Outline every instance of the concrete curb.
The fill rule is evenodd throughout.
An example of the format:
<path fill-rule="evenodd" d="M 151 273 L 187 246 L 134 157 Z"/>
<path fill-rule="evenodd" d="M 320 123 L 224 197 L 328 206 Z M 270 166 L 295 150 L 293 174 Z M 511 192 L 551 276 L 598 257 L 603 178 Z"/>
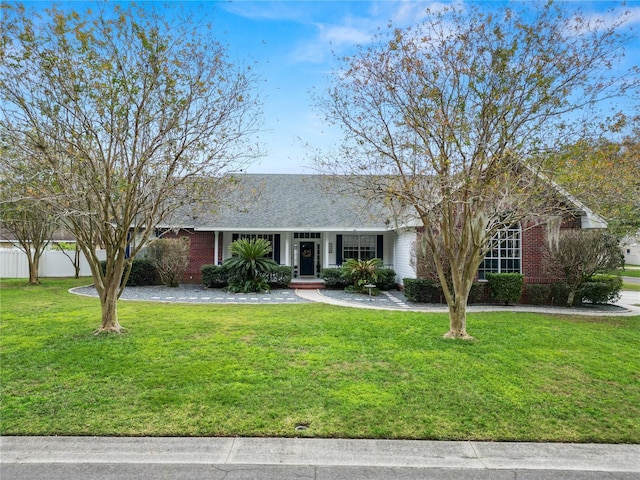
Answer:
<path fill-rule="evenodd" d="M 640 472 L 640 445 L 532 443 L 454 442 L 383 440 L 318 439 L 298 438 L 171 438 L 149 437 L 0 437 L 0 462 L 4 464 L 66 463 L 103 464 L 193 464 L 220 465 L 357 466 L 430 468 L 458 468 L 484 470 L 510 469 L 615 472 Z"/>

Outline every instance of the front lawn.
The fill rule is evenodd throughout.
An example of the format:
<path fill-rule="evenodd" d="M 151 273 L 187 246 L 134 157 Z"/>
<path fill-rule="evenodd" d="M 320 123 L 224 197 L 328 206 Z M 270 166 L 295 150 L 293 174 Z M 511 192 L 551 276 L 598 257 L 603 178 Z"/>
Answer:
<path fill-rule="evenodd" d="M 478 339 L 473 343 L 441 339 L 448 326 L 447 315 L 350 309 L 317 304 L 287 305 L 175 305 L 132 302 L 119 302 L 120 322 L 128 331 L 125 335 L 92 335 L 100 319 L 97 299 L 79 297 L 66 293 L 69 287 L 87 282 L 75 280 L 47 280 L 44 286 L 24 287 L 18 281 L 2 281 L 1 296 L 1 434 L 12 435 L 314 436 L 320 437 L 599 442 L 640 442 L 640 317 L 580 317 L 506 313 L 469 314 L 469 332 Z"/>

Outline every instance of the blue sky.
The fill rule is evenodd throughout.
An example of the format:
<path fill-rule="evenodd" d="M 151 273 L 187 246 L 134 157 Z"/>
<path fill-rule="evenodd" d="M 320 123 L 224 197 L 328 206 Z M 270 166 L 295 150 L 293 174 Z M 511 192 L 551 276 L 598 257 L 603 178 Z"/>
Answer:
<path fill-rule="evenodd" d="M 368 43 L 378 28 L 384 28 L 390 20 L 399 25 L 407 25 L 420 19 L 431 2 L 410 1 L 255 1 L 211 2 L 207 5 L 213 8 L 214 22 L 226 32 L 222 41 L 228 41 L 232 52 L 247 61 L 255 59 L 257 71 L 266 79 L 262 88 L 266 131 L 261 135 L 267 155 L 248 168 L 248 172 L 275 173 L 310 173 L 310 154 L 303 143 L 318 147 L 330 145 L 340 136 L 338 132 L 327 127 L 311 104 L 310 90 L 323 88 L 331 71 L 335 66 L 335 55 L 341 56 L 352 52 L 355 45 Z"/>
<path fill-rule="evenodd" d="M 309 173 L 311 164 L 309 151 L 304 147 L 305 142 L 316 148 L 329 148 L 339 137 L 339 131 L 328 128 L 312 105 L 310 90 L 315 89 L 322 91 L 329 74 L 336 66 L 335 56 L 343 56 L 353 52 L 356 44 L 368 44 L 379 29 L 385 30 L 390 20 L 397 27 L 404 27 L 422 20 L 426 8 L 439 8 L 448 1 L 396 0 L 365 1 L 361 0 L 239 0 L 229 1 L 209 0 L 203 1 L 193 0 L 188 2 L 168 1 L 199 12 L 212 22 L 219 41 L 228 44 L 231 58 L 246 64 L 251 64 L 264 81 L 259 88 L 264 112 L 264 130 L 260 137 L 266 155 L 247 169 L 254 173 Z M 581 6 L 585 13 L 600 13 L 619 3 L 606 1 L 570 1 L 565 4 L 572 10 Z M 634 12 L 630 25 L 640 28 L 640 0 L 631 0 L 624 8 Z M 91 2 L 61 1 L 57 5 L 74 6 L 81 10 Z M 636 45 L 628 60 L 639 64 L 640 45 Z M 488 9 L 505 4 L 498 1 L 485 1 Z M 34 2 L 44 7 L 50 5 L 49 1 Z M 166 2 L 156 1 L 153 6 L 161 5 Z"/>

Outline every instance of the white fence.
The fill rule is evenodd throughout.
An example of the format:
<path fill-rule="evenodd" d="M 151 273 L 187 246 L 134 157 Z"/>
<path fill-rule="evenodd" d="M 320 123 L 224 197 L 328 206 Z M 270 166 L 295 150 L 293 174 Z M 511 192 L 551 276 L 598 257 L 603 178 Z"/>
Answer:
<path fill-rule="evenodd" d="M 629 243 L 631 244 L 623 245 L 623 251 L 625 259 L 625 264 L 636 265 L 640 265 L 640 243 L 634 243 L 636 244 Z"/>
<path fill-rule="evenodd" d="M 69 251 L 65 252 L 54 250 L 45 250 L 40 260 L 39 269 L 39 277 L 72 277 L 76 274 L 72 261 L 75 251 Z M 0 278 L 28 278 L 29 274 L 28 263 L 26 254 L 19 249 L 0 249 Z M 81 252 L 80 257 L 80 276 L 90 276 L 91 272 L 85 256 Z M 97 253 L 100 260 L 105 258 L 104 251 L 98 249 Z"/>

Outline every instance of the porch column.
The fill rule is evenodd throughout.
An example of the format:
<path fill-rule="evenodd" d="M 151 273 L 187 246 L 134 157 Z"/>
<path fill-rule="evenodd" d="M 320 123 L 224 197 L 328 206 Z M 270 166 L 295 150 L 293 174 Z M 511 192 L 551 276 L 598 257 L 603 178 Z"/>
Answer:
<path fill-rule="evenodd" d="M 323 234 L 324 253 L 323 264 L 323 268 L 328 268 L 329 266 L 329 260 L 330 256 L 329 247 L 329 237 L 327 233 Z"/>
<path fill-rule="evenodd" d="M 285 238 L 285 253 L 284 258 L 286 259 L 285 261 L 285 265 L 290 266 L 292 266 L 291 253 L 291 235 L 292 234 L 288 233 L 283 235 Z"/>
<path fill-rule="evenodd" d="M 218 247 L 219 239 L 219 231 L 215 231 L 214 234 L 214 259 L 213 263 L 214 265 L 218 265 L 219 251 L 219 245 Z"/>

